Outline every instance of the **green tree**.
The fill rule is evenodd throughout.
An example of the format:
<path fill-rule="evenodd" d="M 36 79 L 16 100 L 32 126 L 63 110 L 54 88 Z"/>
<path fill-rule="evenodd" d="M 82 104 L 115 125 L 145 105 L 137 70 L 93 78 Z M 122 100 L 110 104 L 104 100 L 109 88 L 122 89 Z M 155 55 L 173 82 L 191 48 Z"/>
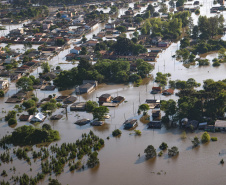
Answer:
<path fill-rule="evenodd" d="M 168 148 L 168 147 L 167 143 L 163 142 L 162 143 L 159 147 L 161 150 L 164 150 Z"/>
<path fill-rule="evenodd" d="M 58 183 L 60 182 L 56 179 L 51 179 L 49 183 L 47 184 L 50 185 L 61 185 L 61 183 Z"/>
<path fill-rule="evenodd" d="M 17 120 L 14 118 L 10 118 L 8 121 L 8 125 L 10 126 L 16 124 L 17 124 Z"/>
<path fill-rule="evenodd" d="M 148 146 L 144 151 L 146 159 L 148 159 L 156 157 L 156 153 L 157 155 L 156 150 L 152 145 L 148 145 Z"/>
<path fill-rule="evenodd" d="M 3 90 L 0 90 L 0 97 L 4 97 L 4 93 L 5 94 Z"/>
<path fill-rule="evenodd" d="M 37 112 L 37 108 L 35 107 L 31 107 L 33 108 L 29 108 L 27 111 L 29 115 L 33 115 Z"/>
<path fill-rule="evenodd" d="M 99 160 L 97 156 L 98 156 L 98 154 L 95 150 L 95 152 L 91 153 L 89 156 L 87 163 L 88 167 L 92 168 L 97 165 L 99 164 Z"/>
<path fill-rule="evenodd" d="M 199 139 L 196 135 L 192 141 L 191 141 L 193 145 L 193 147 L 197 147 L 200 143 Z"/>
<path fill-rule="evenodd" d="M 124 26 L 117 26 L 116 29 L 117 30 L 121 32 L 126 32 L 127 30 L 128 29 Z"/>
<path fill-rule="evenodd" d="M 104 116 L 108 113 L 109 113 L 109 109 L 107 107 L 103 106 L 100 106 L 93 109 L 93 119 L 98 119 L 100 122 L 100 120 L 104 120 Z"/>
<path fill-rule="evenodd" d="M 16 111 L 12 110 L 13 111 L 9 111 L 7 115 L 5 117 L 5 121 L 7 121 L 11 119 L 11 118 L 16 119 Z"/>
<path fill-rule="evenodd" d="M 143 104 L 139 106 L 139 109 L 145 113 L 149 110 L 149 105 L 147 104 Z"/>
<path fill-rule="evenodd" d="M 29 78 L 25 76 L 21 78 L 16 82 L 16 87 L 23 90 L 24 91 L 29 91 L 33 89 L 32 84 L 33 86 L 33 81 Z"/>
<path fill-rule="evenodd" d="M 210 140 L 210 134 L 209 136 L 208 132 L 204 132 L 201 137 L 201 141 L 204 143 L 211 141 Z"/>
<path fill-rule="evenodd" d="M 50 67 L 48 62 L 43 62 L 41 68 L 42 66 L 43 72 L 43 73 L 47 73 L 50 72 Z"/>
<path fill-rule="evenodd" d="M 94 101 L 89 100 L 89 101 L 86 102 L 86 111 L 88 112 L 92 112 L 97 106 L 98 108 L 98 104 Z"/>
<path fill-rule="evenodd" d="M 31 99 L 30 99 L 26 101 L 24 101 L 22 105 L 27 109 L 35 106 L 35 101 Z"/>

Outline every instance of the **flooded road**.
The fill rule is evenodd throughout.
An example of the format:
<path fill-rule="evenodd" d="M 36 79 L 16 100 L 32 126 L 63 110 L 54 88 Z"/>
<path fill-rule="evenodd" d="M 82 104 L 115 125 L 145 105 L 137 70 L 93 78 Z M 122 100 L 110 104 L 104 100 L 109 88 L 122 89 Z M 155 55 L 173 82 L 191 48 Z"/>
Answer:
<path fill-rule="evenodd" d="M 226 133 L 210 133 L 211 137 L 218 137 L 218 141 L 204 144 L 192 150 L 191 140 L 196 136 L 200 137 L 203 132 L 187 133 L 187 139 L 181 139 L 181 130 L 177 128 L 168 130 L 165 127 L 160 130 L 148 130 L 147 125 L 139 121 L 137 129 L 142 132 L 142 136 L 135 136 L 132 131 L 123 130 L 123 123 L 125 119 L 134 118 L 141 119 L 137 114 L 138 106 L 143 103 L 148 99 L 155 98 L 150 93 L 152 87 L 156 84 L 152 81 L 147 80 L 148 84 L 135 87 L 131 84 L 125 84 L 110 85 L 102 84 L 92 93 L 79 96 L 78 101 L 86 101 L 91 100 L 96 101 L 101 94 L 108 93 L 114 97 L 118 95 L 125 97 L 126 101 L 115 108 L 109 108 L 111 117 L 103 127 L 93 127 L 89 125 L 81 126 L 75 125 L 74 122 L 82 118 L 87 118 L 92 119 L 92 114 L 84 112 L 68 112 L 68 116 L 64 115 L 60 121 L 50 121 L 48 116 L 44 123 L 50 123 L 52 127 L 60 132 L 61 140 L 56 143 L 60 144 L 66 142 L 74 142 L 81 137 L 81 133 L 87 133 L 91 130 L 97 135 L 105 140 L 105 145 L 99 152 L 100 165 L 92 169 L 85 169 L 84 171 L 71 173 L 67 164 L 62 174 L 56 177 L 62 184 L 97 185 L 104 185 L 108 184 L 115 185 L 121 185 L 133 184 L 146 185 L 150 184 L 155 185 L 166 185 L 170 184 L 177 185 L 197 185 L 225 184 L 226 179 L 225 172 L 225 166 L 219 164 L 222 158 L 226 160 Z M 226 78 L 226 64 L 222 64 L 218 67 L 208 66 L 201 67 L 197 66 L 184 67 L 182 63 L 171 57 L 179 47 L 179 43 L 173 43 L 169 48 L 161 53 L 155 64 L 155 68 L 152 74 L 155 78 L 156 72 L 171 73 L 171 80 L 186 80 L 193 77 L 197 82 L 201 83 L 206 79 L 222 80 Z M 40 170 L 40 159 L 30 165 L 23 161 L 17 160 L 15 155 L 13 163 L 3 164 L 0 167 L 0 173 L 4 168 L 9 175 L 4 180 L 8 180 L 13 174 L 10 170 L 14 165 L 17 169 L 15 175 L 21 175 L 26 172 L 29 176 L 36 175 Z M 162 157 L 155 157 L 157 158 L 145 161 L 144 150 L 148 145 L 152 145 L 159 151 L 158 147 L 162 142 L 166 142 L 169 147 L 178 146 L 180 154 L 176 157 L 169 158 L 166 151 L 164 153 Z M 16 104 L 5 104 L 6 99 L 17 91 L 14 83 L 10 83 L 10 88 L 5 97 L 0 99 L 0 117 L 3 118 L 6 114 L 1 111 L 12 110 Z M 70 49 L 63 51 L 49 62 L 53 66 L 59 65 L 64 69 L 69 69 L 77 65 L 67 64 L 64 58 Z M 62 95 L 75 94 L 73 89 L 65 91 L 56 91 L 49 91 L 45 92 L 38 90 L 34 92 L 40 100 L 45 97 L 51 94 Z M 0 121 L 0 137 L 3 137 L 6 133 L 11 132 L 15 129 L 10 127 L 5 121 Z M 121 129 L 122 135 L 117 138 L 113 138 L 111 134 L 114 129 Z M 168 96 L 156 95 L 155 99 L 177 99 L 177 96 Z M 217 53 L 211 53 L 205 57 L 211 60 L 217 56 Z M 205 5 L 205 1 L 203 1 L 203 7 L 201 7 L 201 15 L 205 15 L 206 10 Z M 24 125 L 30 125 L 30 123 L 22 122 L 18 121 L 17 127 Z M 40 184 L 48 184 L 48 175 Z M 41 70 L 40 68 L 32 73 L 36 77 Z M 61 113 L 62 109 L 58 109 L 54 114 Z M 99 31 L 88 34 L 88 38 Z M 151 109 L 147 112 L 151 115 Z M 55 178 L 55 174 L 50 177 Z M 109 140 L 105 139 L 109 136 Z M 32 168 L 32 172 L 28 169 Z"/>

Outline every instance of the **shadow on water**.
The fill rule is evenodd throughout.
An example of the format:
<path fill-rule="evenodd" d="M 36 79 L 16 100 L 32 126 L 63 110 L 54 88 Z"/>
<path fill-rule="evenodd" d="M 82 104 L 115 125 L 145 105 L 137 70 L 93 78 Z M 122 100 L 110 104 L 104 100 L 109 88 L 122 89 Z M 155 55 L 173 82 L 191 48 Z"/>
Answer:
<path fill-rule="evenodd" d="M 105 123 L 104 125 L 100 126 L 93 126 L 93 130 L 96 131 L 101 132 L 105 132 L 109 130 L 110 126 L 110 124 Z"/>

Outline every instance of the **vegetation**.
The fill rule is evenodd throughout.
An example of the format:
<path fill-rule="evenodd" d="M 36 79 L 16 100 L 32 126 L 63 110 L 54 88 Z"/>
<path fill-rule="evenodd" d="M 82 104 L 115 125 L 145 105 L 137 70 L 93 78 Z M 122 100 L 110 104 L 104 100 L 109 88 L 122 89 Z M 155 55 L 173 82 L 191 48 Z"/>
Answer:
<path fill-rule="evenodd" d="M 164 74 L 163 74 L 160 72 L 159 72 L 155 75 L 157 75 L 155 79 L 155 83 L 156 82 L 160 84 L 160 86 L 163 86 L 167 85 L 167 79 L 169 78 L 166 78 L 171 76 L 171 74 L 170 73 Z"/>
<path fill-rule="evenodd" d="M 7 115 L 5 117 L 5 121 L 9 121 L 11 118 L 16 119 L 16 111 L 12 110 L 13 111 L 9 111 Z"/>
<path fill-rule="evenodd" d="M 0 90 L 0 97 L 4 97 L 4 93 L 5 94 L 3 90 Z"/>
<path fill-rule="evenodd" d="M 146 159 L 148 159 L 156 157 L 157 153 L 156 155 L 156 150 L 152 145 L 148 145 L 148 146 L 144 151 Z"/>
<path fill-rule="evenodd" d="M 204 132 L 201 137 L 202 144 L 203 143 L 205 143 L 210 141 L 210 134 L 209 136 L 208 132 Z"/>
<path fill-rule="evenodd" d="M 147 104 L 143 104 L 139 106 L 139 110 L 143 111 L 143 115 L 145 115 L 149 109 L 149 105 Z"/>
<path fill-rule="evenodd" d="M 170 80 L 169 83 L 171 88 L 182 89 L 192 89 L 196 87 L 200 87 L 201 85 L 201 84 L 196 82 L 195 79 L 191 78 L 190 78 L 186 81 L 179 80 L 173 81 Z"/>
<path fill-rule="evenodd" d="M 170 149 L 168 149 L 168 155 L 171 156 L 175 156 L 179 154 L 178 148 L 175 146 L 174 146 Z"/>
<path fill-rule="evenodd" d="M 96 107 L 98 107 L 98 104 L 94 101 L 89 100 L 89 101 L 86 102 L 86 106 L 84 107 L 86 107 L 86 111 L 89 112 L 93 112 Z"/>
<path fill-rule="evenodd" d="M 211 137 L 211 141 L 218 141 L 218 138 L 216 137 Z"/>
<path fill-rule="evenodd" d="M 130 66 L 129 62 L 125 61 L 121 61 L 101 60 L 97 61 L 97 63 L 93 65 L 88 61 L 83 59 L 81 59 L 78 66 L 67 71 L 62 71 L 54 81 L 54 85 L 61 87 L 71 87 L 78 84 L 81 84 L 83 80 L 87 79 L 94 80 L 98 81 L 100 83 L 105 82 L 109 82 L 124 83 L 129 81 L 132 74 L 130 72 Z M 137 75 L 138 75 L 143 78 L 146 77 L 153 68 L 153 66 L 142 60 L 137 64 Z"/>
<path fill-rule="evenodd" d="M 6 145 L 4 144 L 10 144 L 23 146 L 26 145 L 31 145 L 38 144 L 46 142 L 52 142 L 60 139 L 60 136 L 58 131 L 50 129 L 50 130 L 45 129 L 45 127 L 40 129 L 39 128 L 35 128 L 32 126 L 28 126 L 24 125 L 24 126 L 19 127 L 14 130 L 11 135 L 5 136 L 0 140 L 0 146 L 2 147 Z"/>
<path fill-rule="evenodd" d="M 139 130 L 134 130 L 135 134 L 135 135 L 139 135 L 140 136 L 141 135 L 141 131 Z"/>
<path fill-rule="evenodd" d="M 167 143 L 163 142 L 162 143 L 159 147 L 161 150 L 166 150 L 168 147 Z"/>
<path fill-rule="evenodd" d="M 107 107 L 103 106 L 100 106 L 93 109 L 93 119 L 95 119 L 100 120 L 98 121 L 104 120 L 104 116 L 109 112 L 109 109 Z"/>
<path fill-rule="evenodd" d="M 117 129 L 113 131 L 112 134 L 114 137 L 118 136 L 122 134 L 121 130 Z"/>
<path fill-rule="evenodd" d="M 33 81 L 29 78 L 25 76 L 21 78 L 16 82 L 16 87 L 23 90 L 24 91 L 29 91 L 33 90 L 33 86 L 32 88 L 33 84 Z"/>
<path fill-rule="evenodd" d="M 98 156 L 98 154 L 95 150 L 95 152 L 91 153 L 88 159 L 87 163 L 88 167 L 92 168 L 97 165 L 99 164 L 99 160 L 97 156 Z"/>
<path fill-rule="evenodd" d="M 9 126 L 17 124 L 17 120 L 15 118 L 11 118 L 8 120 L 8 124 Z"/>
<path fill-rule="evenodd" d="M 200 141 L 198 137 L 196 135 L 192 141 L 191 141 L 193 145 L 193 147 L 197 147 L 200 143 Z"/>

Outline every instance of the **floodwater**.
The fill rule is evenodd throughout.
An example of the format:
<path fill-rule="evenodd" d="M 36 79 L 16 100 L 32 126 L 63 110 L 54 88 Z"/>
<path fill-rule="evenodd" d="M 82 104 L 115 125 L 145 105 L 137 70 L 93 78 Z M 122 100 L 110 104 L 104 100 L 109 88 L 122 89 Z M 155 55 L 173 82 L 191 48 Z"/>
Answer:
<path fill-rule="evenodd" d="M 148 78 L 143 85 L 134 88 L 132 84 L 113 84 L 109 85 L 103 84 L 99 85 L 97 90 L 92 93 L 79 96 L 77 101 L 86 101 L 91 100 L 96 101 L 101 94 L 108 93 L 114 97 L 118 95 L 125 97 L 126 101 L 115 108 L 109 108 L 110 112 L 111 118 L 107 120 L 105 125 L 101 127 L 94 127 L 87 125 L 81 127 L 74 124 L 78 119 L 85 118 L 92 119 L 92 114 L 84 112 L 70 112 L 58 121 L 50 121 L 48 117 L 44 123 L 50 123 L 52 127 L 60 132 L 61 140 L 56 143 L 60 144 L 66 142 L 74 142 L 81 137 L 82 133 L 88 133 L 91 129 L 97 135 L 105 140 L 105 145 L 99 152 L 100 165 L 92 169 L 85 169 L 84 171 L 71 173 L 67 164 L 62 175 L 55 177 L 63 184 L 72 184 L 86 185 L 90 184 L 97 185 L 105 185 L 107 184 L 116 185 L 138 184 L 143 185 L 154 184 L 192 185 L 201 185 L 224 184 L 226 179 L 225 172 L 225 166 L 219 164 L 222 158 L 226 160 L 226 133 L 210 133 L 211 136 L 218 137 L 218 141 L 205 144 L 193 149 L 191 141 L 194 136 L 200 137 L 203 132 L 197 131 L 194 133 L 187 133 L 187 139 L 181 140 L 181 130 L 177 128 L 168 130 L 165 127 L 160 130 L 148 130 L 147 125 L 139 121 L 137 129 L 142 132 L 142 136 L 135 136 L 132 131 L 123 130 L 123 123 L 125 119 L 134 118 L 141 119 L 137 114 L 138 106 L 143 103 L 148 99 L 155 98 L 150 93 L 152 86 L 156 84 Z M 151 73 L 155 78 L 156 72 L 171 73 L 171 80 L 186 80 L 193 77 L 197 82 L 203 83 L 203 80 L 211 78 L 215 80 L 221 80 L 226 78 L 226 64 L 222 64 L 218 67 L 208 66 L 200 67 L 196 65 L 188 68 L 184 67 L 182 63 L 171 57 L 179 47 L 179 43 L 173 43 L 169 48 L 161 53 L 155 64 L 155 70 Z M 10 170 L 14 165 L 17 169 L 15 175 L 21 175 L 26 172 L 29 176 L 35 175 L 41 170 L 39 159 L 30 166 L 26 162 L 18 160 L 14 157 L 13 163 L 0 165 L 0 171 L 5 169 L 9 175 L 4 180 L 8 180 L 13 174 Z M 176 146 L 179 148 L 179 155 L 170 159 L 165 151 L 162 157 L 156 157 L 155 159 L 145 160 L 144 149 L 149 145 L 153 145 L 159 153 L 158 147 L 162 142 L 166 142 L 169 147 Z M 64 69 L 69 69 L 74 65 L 70 64 L 59 64 L 67 62 L 62 59 L 69 51 L 69 49 L 60 53 L 59 57 L 54 57 L 49 63 L 54 66 L 59 65 Z M 0 98 L 1 110 L 12 110 L 15 104 L 4 104 L 6 98 L 17 91 L 14 83 L 10 83 L 10 89 L 4 98 Z M 65 91 L 49 91 L 45 92 L 38 90 L 34 92 L 39 99 L 46 97 L 51 94 L 62 95 L 70 94 L 74 95 L 74 89 Z M 13 132 L 14 128 L 9 127 L 7 123 L 0 121 L 0 138 L 9 132 Z M 115 138 L 110 135 L 114 129 L 120 129 L 122 133 L 121 137 Z M 177 96 L 168 96 L 156 95 L 155 99 L 177 99 Z M 206 11 L 205 6 L 206 1 L 202 1 L 201 15 L 205 15 Z M 210 53 L 205 57 L 211 60 L 217 56 L 217 53 Z M 24 125 L 31 125 L 28 123 L 18 121 L 17 127 Z M 48 176 L 39 184 L 48 184 Z M 62 109 L 58 109 L 54 114 L 61 113 Z M 37 76 L 39 68 L 32 73 Z M 4 117 L 5 113 L 0 112 L 0 117 Z M 151 115 L 151 110 L 147 112 Z M 105 139 L 109 136 L 109 140 Z M 54 174 L 51 178 L 55 178 Z M 32 167 L 32 172 L 29 171 Z"/>

